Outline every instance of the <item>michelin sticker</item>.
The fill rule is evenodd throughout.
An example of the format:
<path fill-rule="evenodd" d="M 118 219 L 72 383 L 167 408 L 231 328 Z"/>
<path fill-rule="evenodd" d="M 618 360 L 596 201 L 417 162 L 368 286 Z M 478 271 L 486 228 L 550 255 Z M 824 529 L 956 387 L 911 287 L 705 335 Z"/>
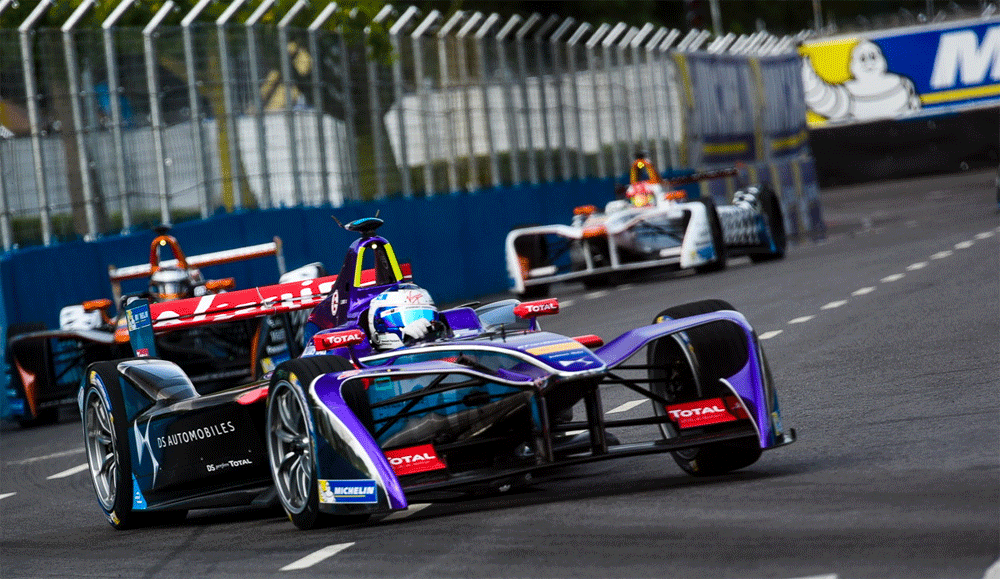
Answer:
<path fill-rule="evenodd" d="M 378 498 L 376 482 L 370 479 L 348 480 L 331 480 L 319 479 L 319 502 L 326 504 L 339 504 L 378 503 Z"/>

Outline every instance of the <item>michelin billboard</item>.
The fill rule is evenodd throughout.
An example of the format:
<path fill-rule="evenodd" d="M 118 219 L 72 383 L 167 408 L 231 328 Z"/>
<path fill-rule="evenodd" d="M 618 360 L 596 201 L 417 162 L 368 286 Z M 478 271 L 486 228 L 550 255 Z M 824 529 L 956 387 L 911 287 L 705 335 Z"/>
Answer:
<path fill-rule="evenodd" d="M 836 37 L 804 43 L 800 49 L 809 127 L 897 118 L 910 115 L 942 113 L 972 107 L 1000 106 L 1000 18 L 994 18 L 886 31 L 862 35 Z"/>

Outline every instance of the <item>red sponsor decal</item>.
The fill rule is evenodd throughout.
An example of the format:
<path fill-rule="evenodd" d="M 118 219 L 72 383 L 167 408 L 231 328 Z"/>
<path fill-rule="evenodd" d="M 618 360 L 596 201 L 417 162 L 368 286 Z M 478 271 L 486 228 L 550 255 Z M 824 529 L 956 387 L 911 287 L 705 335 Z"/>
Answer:
<path fill-rule="evenodd" d="M 149 352 L 148 348 L 140 348 L 136 350 L 136 356 L 139 357 L 145 357 L 149 356 Z"/>
<path fill-rule="evenodd" d="M 365 334 L 358 329 L 344 331 L 317 335 L 313 337 L 315 348 L 320 351 L 349 346 L 361 343 L 365 340 Z"/>
<path fill-rule="evenodd" d="M 545 315 L 555 314 L 559 312 L 559 304 L 558 299 L 551 299 L 529 302 L 525 302 L 515 306 L 514 311 L 515 315 L 521 318 L 527 318 Z"/>
<path fill-rule="evenodd" d="M 667 406 L 666 410 L 670 418 L 677 423 L 679 428 L 683 429 L 733 421 L 748 417 L 739 401 L 733 397 L 728 397 L 725 401 L 721 398 L 717 398 Z"/>
<path fill-rule="evenodd" d="M 428 444 L 401 449 L 391 450 L 384 453 L 397 476 L 402 476 L 424 472 L 445 469 L 446 466 L 437 455 L 432 445 Z"/>

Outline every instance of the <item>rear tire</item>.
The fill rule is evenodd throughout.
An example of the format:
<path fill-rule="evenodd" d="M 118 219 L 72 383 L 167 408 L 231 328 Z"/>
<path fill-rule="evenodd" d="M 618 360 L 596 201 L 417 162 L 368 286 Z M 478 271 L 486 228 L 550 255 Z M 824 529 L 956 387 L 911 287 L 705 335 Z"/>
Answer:
<path fill-rule="evenodd" d="M 648 350 L 648 363 L 655 368 L 650 370 L 651 386 L 654 391 L 672 402 L 691 401 L 726 393 L 718 389 L 718 379 L 730 377 L 741 368 L 748 354 L 745 334 L 733 324 L 725 323 L 694 328 L 656 341 Z M 710 444 L 671 453 L 676 463 L 691 476 L 714 476 L 749 466 L 758 460 L 762 453 L 758 439 L 747 438 Z M 655 323 L 724 310 L 735 310 L 730 304 L 722 300 L 703 300 L 667 308 L 654 319 Z M 674 437 L 671 424 L 661 426 L 665 438 Z M 658 404 L 654 404 L 655 413 L 663 417 L 667 412 Z"/>
<path fill-rule="evenodd" d="M 715 261 L 694 268 L 697 273 L 709 273 L 724 270 L 726 267 L 726 247 L 720 220 L 714 200 L 710 197 L 706 197 L 699 200 L 705 207 L 709 224 L 713 248 L 716 257 Z"/>
<path fill-rule="evenodd" d="M 276 369 L 271 379 L 266 414 L 267 446 L 271 474 L 282 506 L 295 527 L 306 530 L 337 524 L 357 524 L 367 520 L 369 515 L 334 516 L 320 511 L 315 441 L 312 435 L 314 427 L 305 392 L 316 378 L 325 374 L 353 369 L 351 362 L 340 356 L 315 356 L 287 361 Z"/>
<path fill-rule="evenodd" d="M 176 523 L 186 518 L 187 510 L 165 511 L 133 511 L 133 478 L 128 433 L 129 425 L 125 410 L 116 361 L 93 363 L 86 371 L 82 422 L 90 475 L 98 501 L 109 523 L 115 528 L 120 530 L 162 524 Z"/>
<path fill-rule="evenodd" d="M 773 252 L 750 254 L 750 258 L 753 263 L 760 263 L 784 258 L 787 247 L 787 238 L 781 206 L 776 194 L 769 188 L 764 187 L 761 192 L 760 202 L 764 218 L 775 247 Z"/>

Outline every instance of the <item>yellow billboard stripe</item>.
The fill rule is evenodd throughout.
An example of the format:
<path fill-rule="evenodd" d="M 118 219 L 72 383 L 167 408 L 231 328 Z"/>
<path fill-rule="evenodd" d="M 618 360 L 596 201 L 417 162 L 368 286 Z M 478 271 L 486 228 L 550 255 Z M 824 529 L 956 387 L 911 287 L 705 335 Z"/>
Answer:
<path fill-rule="evenodd" d="M 792 149 L 801 145 L 806 140 L 808 135 L 806 131 L 802 131 L 794 135 L 780 139 L 776 139 L 772 141 L 772 147 L 776 150 Z"/>
<path fill-rule="evenodd" d="M 943 91 L 932 93 L 919 94 L 922 104 L 935 104 L 983 97 L 1000 95 L 1000 84 L 993 85 Z"/>
<path fill-rule="evenodd" d="M 746 152 L 749 148 L 749 144 L 743 140 L 739 142 L 712 144 L 705 144 L 702 151 L 706 154 L 711 154 L 715 155 L 720 154 L 733 154 Z"/>

